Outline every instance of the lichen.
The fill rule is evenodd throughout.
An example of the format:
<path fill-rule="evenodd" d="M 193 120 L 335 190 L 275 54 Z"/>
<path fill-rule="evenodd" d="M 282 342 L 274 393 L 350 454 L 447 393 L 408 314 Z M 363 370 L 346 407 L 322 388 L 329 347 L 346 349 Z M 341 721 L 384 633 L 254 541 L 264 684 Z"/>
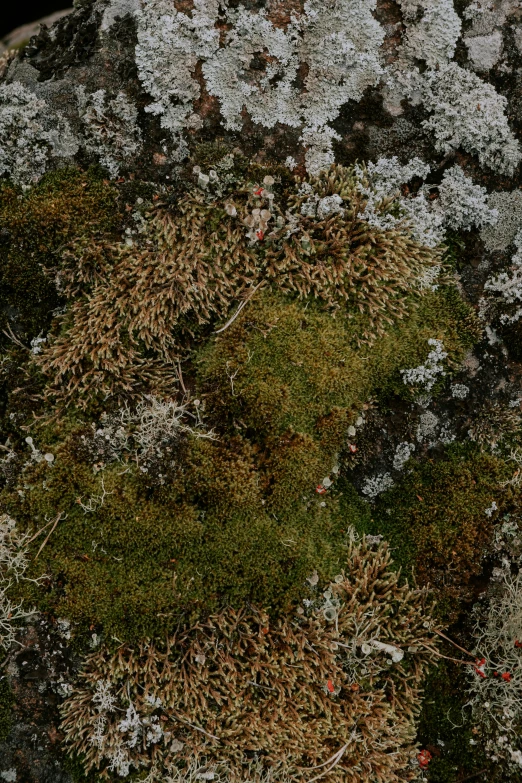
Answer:
<path fill-rule="evenodd" d="M 122 165 L 128 166 L 135 159 L 141 148 L 141 132 L 137 123 L 138 111 L 122 90 L 114 98 L 108 99 L 105 90 L 100 90 L 88 95 L 82 85 L 76 90 L 79 114 L 83 124 L 82 144 L 89 153 L 97 157 L 101 165 L 107 169 L 111 177 L 115 178 L 119 173 Z"/>
<path fill-rule="evenodd" d="M 46 171 L 48 161 L 51 156 L 69 159 L 77 153 L 78 144 L 66 120 L 50 113 L 47 103 L 18 82 L 0 85 L 0 174 L 9 174 L 14 182 L 26 188 L 36 183 Z"/>
<path fill-rule="evenodd" d="M 202 69 L 207 91 L 218 98 L 226 129 L 238 131 L 242 126 L 242 111 L 246 109 L 254 122 L 273 129 L 278 123 L 301 129 L 301 139 L 307 150 L 307 170 L 314 175 L 334 162 L 331 141 L 339 136 L 328 124 L 336 119 L 342 106 L 350 100 L 359 100 L 366 88 L 375 84 L 383 71 L 379 61 L 379 49 L 385 33 L 372 15 L 375 0 L 336 0 L 334 6 L 327 6 L 314 0 L 306 1 L 303 15 L 293 16 L 285 29 L 274 25 L 263 9 L 255 13 L 241 6 L 235 10 L 224 3 L 223 12 L 227 27 L 221 43 L 216 25 L 219 7 L 215 0 L 197 0 L 191 16 L 175 10 L 164 0 L 151 0 L 137 13 L 138 29 L 137 63 L 140 80 L 155 101 L 145 111 L 160 115 L 163 127 L 169 129 L 183 146 L 182 133 L 186 127 L 197 127 L 200 120 L 193 112 L 194 103 L 200 95 L 200 86 L 195 76 L 196 63 L 203 60 Z M 307 72 L 301 90 L 294 86 L 301 66 L 306 66 Z M 255 57 L 261 58 L 262 64 L 260 71 L 251 67 Z"/>
<path fill-rule="evenodd" d="M 437 70 L 427 71 L 418 81 L 423 103 L 432 116 L 422 123 L 425 129 L 433 133 L 437 150 L 447 154 L 460 147 L 477 156 L 482 165 L 504 174 L 513 174 L 521 159 L 520 144 L 510 129 L 506 115 L 507 99 L 497 93 L 491 85 L 453 62 L 442 66 Z"/>
<path fill-rule="evenodd" d="M 522 225 L 522 193 L 518 190 L 494 192 L 488 196 L 488 205 L 498 212 L 498 218 L 495 224 L 484 226 L 481 231 L 481 236 L 487 251 L 505 251 L 514 241 L 517 233 Z"/>
<path fill-rule="evenodd" d="M 424 61 L 429 68 L 435 68 L 447 63 L 453 59 L 457 42 L 461 33 L 462 24 L 460 18 L 456 12 L 452 0 L 426 0 L 418 2 L 408 0 L 400 3 L 406 26 L 406 32 L 400 50 L 400 57 L 411 63 L 418 61 Z"/>

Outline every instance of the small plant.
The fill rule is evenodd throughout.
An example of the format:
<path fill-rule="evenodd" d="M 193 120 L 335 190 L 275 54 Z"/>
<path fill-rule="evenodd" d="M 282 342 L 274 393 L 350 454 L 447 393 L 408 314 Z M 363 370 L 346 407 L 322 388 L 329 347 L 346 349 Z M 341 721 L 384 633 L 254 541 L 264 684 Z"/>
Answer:
<path fill-rule="evenodd" d="M 10 590 L 12 583 L 27 578 L 25 574 L 29 565 L 28 552 L 31 536 L 18 530 L 15 521 L 5 514 L 0 514 L 0 645 L 7 652 L 16 640 L 17 625 L 22 621 L 34 615 L 36 610 L 25 611 L 23 607 L 22 601 L 16 602 L 11 599 Z"/>

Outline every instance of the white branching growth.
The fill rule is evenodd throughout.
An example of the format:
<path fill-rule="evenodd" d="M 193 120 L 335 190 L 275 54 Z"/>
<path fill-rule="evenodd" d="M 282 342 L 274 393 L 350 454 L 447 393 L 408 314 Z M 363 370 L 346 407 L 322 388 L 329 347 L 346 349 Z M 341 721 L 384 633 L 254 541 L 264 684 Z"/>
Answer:
<path fill-rule="evenodd" d="M 479 668 L 483 673 L 471 672 L 469 689 L 470 701 L 475 718 L 483 725 L 488 736 L 488 754 L 522 766 L 522 744 L 519 739 L 522 721 L 522 572 L 513 577 L 509 568 L 503 570 L 501 590 L 500 594 L 492 598 L 485 613 L 478 611 L 475 629 L 476 651 L 479 661 L 483 662 Z"/>
<path fill-rule="evenodd" d="M 180 403 L 173 400 L 161 399 L 152 395 L 148 395 L 132 410 L 128 407 L 121 408 L 118 412 L 111 415 L 102 414 L 102 427 L 96 430 L 96 435 L 104 439 L 114 452 L 114 458 L 120 458 L 123 453 L 132 451 L 139 457 L 145 457 L 152 452 L 161 450 L 162 445 L 178 438 L 183 434 L 189 434 L 199 437 L 213 438 L 213 431 L 204 431 L 199 411 L 200 406 L 199 401 Z M 195 409 L 195 413 L 188 409 L 191 407 Z M 188 423 L 192 420 L 193 424 Z"/>
<path fill-rule="evenodd" d="M 498 219 L 498 210 L 489 208 L 487 189 L 481 186 L 474 184 L 470 177 L 466 176 L 460 166 L 455 165 L 449 169 L 445 171 L 439 189 L 439 198 L 435 205 L 442 213 L 444 217 L 444 223 L 447 228 L 468 230 L 474 227 L 481 228 L 488 226 L 495 225 Z"/>
<path fill-rule="evenodd" d="M 181 439 L 187 436 L 214 439 L 214 431 L 206 429 L 201 412 L 202 405 L 199 400 L 187 400 L 180 402 L 170 399 L 161 399 L 152 395 L 148 395 L 132 409 L 126 406 L 110 414 L 102 414 L 99 427 L 92 426 L 92 437 L 82 435 L 82 442 L 90 453 L 96 474 L 108 464 L 115 462 L 126 462 L 130 459 L 136 462 L 142 472 L 157 474 L 161 483 L 165 483 L 161 465 L 167 460 L 172 467 L 177 459 L 177 450 Z M 106 490 L 102 477 L 99 492 L 84 501 L 81 497 L 78 502 L 85 513 L 93 512 L 101 508 L 110 492 Z"/>
<path fill-rule="evenodd" d="M 17 603 L 12 601 L 8 594 L 13 583 L 24 578 L 24 574 L 29 564 L 27 554 L 30 535 L 20 533 L 17 529 L 15 521 L 6 514 L 0 514 L 0 646 L 7 651 L 16 640 L 16 630 L 18 622 L 34 615 L 34 611 L 24 611 L 21 601 Z"/>

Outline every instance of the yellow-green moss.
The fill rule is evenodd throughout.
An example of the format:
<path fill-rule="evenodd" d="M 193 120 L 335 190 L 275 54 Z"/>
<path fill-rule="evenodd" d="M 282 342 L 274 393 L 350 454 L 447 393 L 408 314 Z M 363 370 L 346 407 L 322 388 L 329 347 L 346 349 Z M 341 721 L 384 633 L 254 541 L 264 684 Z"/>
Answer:
<path fill-rule="evenodd" d="M 429 350 L 428 338 L 442 339 L 450 362 L 457 363 L 476 338 L 477 330 L 471 309 L 450 288 L 425 295 L 418 309 L 413 309 L 409 317 L 391 328 L 370 347 L 357 347 L 358 337 L 364 325 L 363 317 L 339 313 L 334 317 L 312 301 L 304 303 L 284 297 L 276 291 L 263 292 L 250 302 L 232 325 L 203 348 L 199 358 L 199 374 L 202 390 L 206 393 L 208 409 L 232 423 L 236 421 L 259 434 L 280 433 L 290 429 L 315 436 L 327 424 L 326 417 L 333 417 L 339 421 L 339 428 L 327 427 L 329 447 L 335 448 L 344 431 L 350 412 L 355 412 L 372 394 L 406 390 L 398 369 L 415 366 L 424 361 Z"/>
<path fill-rule="evenodd" d="M 300 302 L 267 289 L 245 307 L 239 318 L 198 355 L 199 388 L 195 388 L 216 428 L 216 441 L 186 438 L 174 456 L 178 466 L 165 486 L 152 487 L 133 462 L 111 464 L 97 473 L 77 443 L 82 427 L 70 416 L 35 433 L 39 448 L 55 454 L 52 465 L 42 462 L 25 470 L 19 486 L 3 492 L 0 501 L 23 528 L 37 530 L 59 513 L 63 514 L 37 560 L 32 564 L 30 576 L 50 575 L 44 587 L 24 582 L 23 593 L 43 609 L 127 639 L 165 631 L 185 611 L 214 610 L 227 602 L 237 606 L 249 600 L 279 612 L 301 596 L 306 578 L 315 568 L 325 580 L 337 573 L 345 551 L 346 535 L 350 523 L 362 530 L 367 525 L 365 508 L 341 482 L 324 497 L 316 492 L 317 485 L 330 474 L 350 420 L 369 397 L 394 386 L 401 367 L 414 366 L 425 358 L 430 336 L 442 339 L 451 358 L 459 359 L 470 336 L 466 329 L 467 309 L 462 305 L 463 316 L 445 291 L 426 295 L 420 308 L 369 347 L 355 345 L 360 321 L 338 314 L 336 318 L 313 302 Z M 42 533 L 31 546 L 35 555 L 44 539 Z M 83 510 L 92 498 L 92 512 Z"/>
<path fill-rule="evenodd" d="M 24 498 L 4 491 L 1 501 L 24 528 L 39 529 L 60 511 L 64 512 L 37 560 L 31 564 L 29 576 L 47 575 L 51 578 L 41 587 L 26 581 L 20 588 L 25 598 L 53 614 L 65 616 L 85 627 L 93 624 L 121 637 L 133 638 L 170 628 L 182 611 L 198 607 L 212 609 L 227 603 L 238 605 L 252 599 L 272 610 L 284 608 L 301 593 L 306 577 L 316 568 L 327 578 L 337 573 L 345 549 L 346 511 L 341 514 L 335 496 L 323 507 L 311 486 L 307 498 L 280 517 L 260 500 L 260 475 L 244 447 L 237 441 L 224 448 L 221 444 L 191 443 L 182 478 L 170 488 L 163 488 L 159 498 L 150 497 L 132 466 L 115 465 L 94 476 L 92 467 L 73 458 L 71 439 L 55 450 L 54 465 L 40 464 L 24 473 Z M 106 492 L 104 503 L 88 514 L 79 505 Z M 31 546 L 35 556 L 44 537 L 43 533 Z"/>

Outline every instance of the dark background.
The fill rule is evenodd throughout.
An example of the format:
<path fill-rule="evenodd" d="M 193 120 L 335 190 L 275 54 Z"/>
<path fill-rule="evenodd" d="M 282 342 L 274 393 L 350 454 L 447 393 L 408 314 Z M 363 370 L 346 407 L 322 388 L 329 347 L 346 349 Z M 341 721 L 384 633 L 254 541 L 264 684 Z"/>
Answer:
<path fill-rule="evenodd" d="M 72 6 L 72 0 L 1 0 L 2 9 L 0 12 L 0 39 L 15 28 L 27 23 L 29 23 L 54 12 Z"/>

